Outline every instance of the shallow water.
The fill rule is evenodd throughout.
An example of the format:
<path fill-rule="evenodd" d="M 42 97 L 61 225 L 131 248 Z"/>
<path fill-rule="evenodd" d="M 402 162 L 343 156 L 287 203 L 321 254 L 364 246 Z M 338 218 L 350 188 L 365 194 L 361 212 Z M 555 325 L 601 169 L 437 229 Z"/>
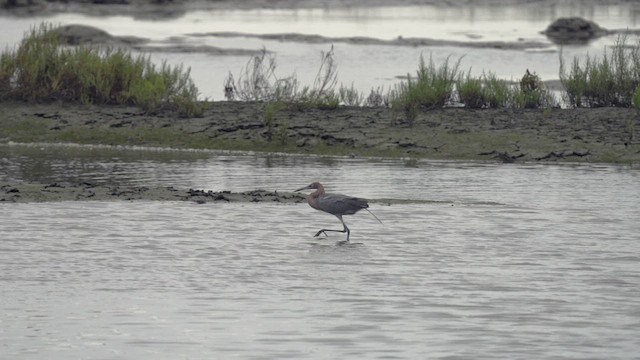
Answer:
<path fill-rule="evenodd" d="M 341 233 L 326 239 L 311 236 L 321 227 L 339 228 L 338 221 L 303 204 L 139 202 L 73 202 L 30 204 L 0 204 L 0 341 L 3 357 L 29 359 L 107 358 L 166 359 L 240 358 L 245 359 L 407 358 L 576 359 L 592 358 L 635 359 L 640 350 L 640 244 L 639 169 L 622 166 L 592 165 L 504 165 L 479 163 L 398 161 L 151 151 L 130 151 L 59 147 L 45 149 L 14 146 L 0 148 L 0 182 L 26 180 L 87 181 L 169 185 L 209 189 L 248 190 L 257 188 L 291 190 L 318 178 L 332 190 L 375 199 L 385 198 L 438 200 L 432 203 L 388 206 L 375 202 L 371 208 L 385 225 L 363 212 L 347 218 L 353 245 L 337 246 Z M 27 165 L 38 162 L 39 175 L 31 173 Z M 17 158 L 25 167 L 15 172 Z"/>
<path fill-rule="evenodd" d="M 457 46 L 425 46 L 417 47 L 345 44 L 340 42 L 333 44 L 338 68 L 338 81 L 347 86 L 352 85 L 366 96 L 372 88 L 384 87 L 385 92 L 399 82 L 398 77 L 414 74 L 421 54 L 440 64 L 448 57 L 461 60 L 461 70 L 470 70 L 475 76 L 489 71 L 506 80 L 516 80 L 522 77 L 526 69 L 536 72 L 544 80 L 558 79 L 560 49 L 566 61 L 588 54 L 601 56 L 605 46 L 612 46 L 616 36 L 606 37 L 587 45 L 559 47 L 552 44 L 540 32 L 558 17 L 580 16 L 593 21 L 608 29 L 638 29 L 640 6 L 634 2 L 600 5 L 578 1 L 562 1 L 553 6 L 541 6 L 535 2 L 525 4 L 454 6 L 405 6 L 291 9 L 218 10 L 189 12 L 179 17 L 162 21 L 139 19 L 124 15 L 115 17 L 93 17 L 70 13 L 47 17 L 21 18 L 0 18 L 0 47 L 12 46 L 18 43 L 24 31 L 44 20 L 57 24 L 84 24 L 98 27 L 115 35 L 149 37 L 161 46 L 167 39 L 178 37 L 187 44 L 258 50 L 264 47 L 277 54 L 277 75 L 282 78 L 295 74 L 303 85 L 312 85 L 320 64 L 320 53 L 331 48 L 331 42 L 318 44 L 295 42 L 285 38 L 281 41 L 259 39 L 241 36 L 228 38 L 219 36 L 199 37 L 191 34 L 214 32 L 236 32 L 252 34 L 294 33 L 319 35 L 327 37 L 347 37 L 362 36 L 380 39 L 408 38 L 412 37 L 465 42 L 492 41 L 518 42 L 523 41 L 548 42 L 548 49 L 506 50 Z M 237 80 L 249 56 L 212 56 L 199 53 L 154 53 L 151 58 L 159 64 L 164 58 L 171 64 L 183 64 L 191 68 L 194 80 L 203 96 L 218 100 L 223 100 L 223 85 L 228 73 L 232 72 Z M 634 44 L 638 36 L 630 36 L 628 43 Z"/>

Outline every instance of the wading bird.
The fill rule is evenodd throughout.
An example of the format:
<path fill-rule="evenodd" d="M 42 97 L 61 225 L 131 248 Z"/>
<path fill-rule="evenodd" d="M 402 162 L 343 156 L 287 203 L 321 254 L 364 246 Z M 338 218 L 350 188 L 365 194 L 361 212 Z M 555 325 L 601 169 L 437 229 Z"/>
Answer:
<path fill-rule="evenodd" d="M 314 209 L 326 212 L 335 216 L 340 220 L 343 226 L 343 230 L 321 229 L 313 236 L 317 237 L 322 233 L 326 234 L 327 231 L 347 233 L 346 243 L 349 241 L 350 231 L 343 219 L 343 215 L 352 215 L 363 209 L 367 210 L 377 220 L 382 223 L 368 208 L 368 201 L 365 199 L 339 194 L 326 194 L 323 185 L 318 182 L 314 182 L 309 185 L 295 191 L 300 191 L 308 189 L 313 189 L 317 190 L 306 197 L 308 204 Z"/>

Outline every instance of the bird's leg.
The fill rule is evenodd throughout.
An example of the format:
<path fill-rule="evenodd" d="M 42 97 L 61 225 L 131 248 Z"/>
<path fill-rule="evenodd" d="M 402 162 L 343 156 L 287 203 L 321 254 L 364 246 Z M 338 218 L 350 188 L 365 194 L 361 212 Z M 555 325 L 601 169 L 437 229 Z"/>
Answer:
<path fill-rule="evenodd" d="M 342 223 L 344 228 L 342 229 L 344 230 L 326 229 L 322 229 L 317 232 L 314 236 L 314 237 L 318 237 L 319 235 L 323 233 L 327 236 L 328 236 L 326 232 L 328 231 L 335 232 L 347 233 L 347 237 L 346 241 L 348 242 L 349 241 L 350 231 L 349 229 L 344 222 L 341 216 L 336 215 Z"/>
<path fill-rule="evenodd" d="M 342 218 L 342 216 L 337 217 L 339 218 L 342 223 L 344 228 L 343 232 L 345 232 L 346 230 L 347 236 L 346 242 L 349 242 L 350 231 L 348 227 L 346 225 Z"/>

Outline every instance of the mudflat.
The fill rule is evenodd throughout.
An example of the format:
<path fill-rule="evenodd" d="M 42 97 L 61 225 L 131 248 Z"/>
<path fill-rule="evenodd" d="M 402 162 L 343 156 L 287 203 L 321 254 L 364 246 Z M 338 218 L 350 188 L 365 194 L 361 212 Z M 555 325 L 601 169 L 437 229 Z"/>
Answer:
<path fill-rule="evenodd" d="M 369 156 L 411 159 L 464 160 L 507 162 L 582 162 L 636 164 L 640 161 L 640 117 L 637 110 L 625 108 L 560 109 L 484 109 L 446 108 L 420 112 L 414 122 L 408 122 L 404 115 L 385 107 L 340 107 L 333 109 L 294 108 L 289 106 L 268 110 L 269 104 L 249 102 L 211 102 L 202 118 L 181 118 L 171 112 L 148 114 L 135 107 L 56 104 L 31 104 L 16 102 L 2 102 L 0 106 L 0 143 L 68 143 L 165 147 L 189 149 L 217 149 L 363 157 Z M 75 200 L 141 199 L 150 200 L 182 200 L 198 202 L 223 201 L 304 201 L 301 196 L 260 191 L 245 193 L 215 193 L 192 189 L 108 187 L 84 184 L 0 184 L 0 201 L 19 202 Z"/>
<path fill-rule="evenodd" d="M 201 118 L 181 118 L 171 112 L 147 113 L 135 107 L 56 104 L 31 104 L 16 102 L 2 102 L 0 106 L 0 143 L 17 142 L 65 142 L 85 144 L 156 146 L 161 147 L 303 153 L 323 155 L 367 156 L 515 162 L 566 161 L 577 162 L 636 163 L 640 161 L 640 116 L 637 110 L 626 108 L 532 109 L 481 109 L 445 108 L 420 112 L 415 120 L 409 123 L 402 112 L 395 112 L 385 107 L 339 107 L 335 109 L 319 109 L 284 106 L 268 109 L 269 104 L 252 102 L 211 102 Z"/>

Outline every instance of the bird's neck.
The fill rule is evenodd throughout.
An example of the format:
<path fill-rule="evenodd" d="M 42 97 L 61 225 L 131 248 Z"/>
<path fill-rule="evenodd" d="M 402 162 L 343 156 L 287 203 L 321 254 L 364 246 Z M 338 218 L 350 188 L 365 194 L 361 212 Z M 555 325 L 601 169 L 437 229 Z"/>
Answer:
<path fill-rule="evenodd" d="M 316 199 L 318 198 L 325 193 L 324 188 L 321 186 L 319 186 L 316 190 L 316 191 L 310 194 L 310 197 L 314 199 Z"/>

